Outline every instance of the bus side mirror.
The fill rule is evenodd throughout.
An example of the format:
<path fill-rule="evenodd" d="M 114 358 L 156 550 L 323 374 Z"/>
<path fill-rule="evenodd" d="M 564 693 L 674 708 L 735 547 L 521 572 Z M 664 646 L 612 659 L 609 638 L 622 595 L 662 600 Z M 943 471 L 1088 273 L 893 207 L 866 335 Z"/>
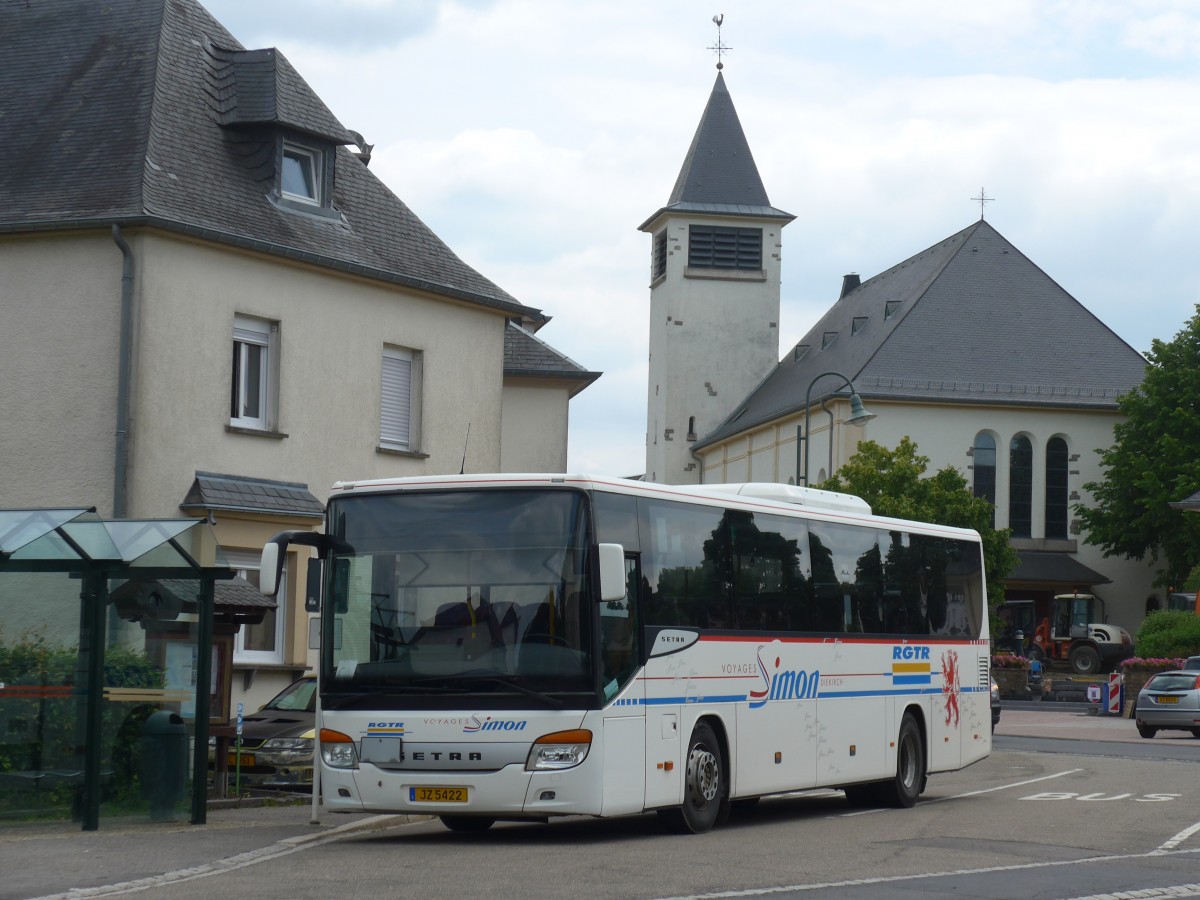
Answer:
<path fill-rule="evenodd" d="M 285 531 L 274 535 L 263 548 L 260 565 L 259 580 L 259 591 L 265 595 L 275 597 L 280 584 L 288 546 L 294 544 L 314 547 L 322 557 L 327 553 L 332 543 L 328 537 L 321 533 L 306 531 Z"/>
<path fill-rule="evenodd" d="M 624 599 L 626 595 L 626 586 L 624 556 L 624 550 L 622 544 L 602 543 L 598 545 L 600 585 L 600 601 L 615 601 Z"/>
<path fill-rule="evenodd" d="M 261 558 L 259 576 L 259 591 L 266 596 L 275 596 L 281 579 L 283 566 L 285 558 L 285 545 L 280 543 L 273 539 L 264 546 Z"/>

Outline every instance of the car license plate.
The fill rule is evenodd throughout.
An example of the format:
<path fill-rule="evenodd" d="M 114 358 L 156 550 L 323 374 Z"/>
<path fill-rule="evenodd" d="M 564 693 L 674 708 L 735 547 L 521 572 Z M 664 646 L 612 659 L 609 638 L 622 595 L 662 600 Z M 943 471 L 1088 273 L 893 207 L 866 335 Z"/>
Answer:
<path fill-rule="evenodd" d="M 240 755 L 240 767 L 252 767 L 255 763 L 255 758 L 254 754 L 248 754 L 244 753 Z M 239 766 L 239 754 L 234 753 L 230 753 L 228 757 L 228 767 L 235 768 Z"/>
<path fill-rule="evenodd" d="M 410 802 L 451 803 L 466 803 L 468 799 L 468 790 L 464 787 L 453 787 L 429 786 L 427 787 L 410 787 Z"/>
<path fill-rule="evenodd" d="M 1176 696 L 1160 696 L 1155 698 L 1156 704 L 1177 704 L 1180 699 Z"/>

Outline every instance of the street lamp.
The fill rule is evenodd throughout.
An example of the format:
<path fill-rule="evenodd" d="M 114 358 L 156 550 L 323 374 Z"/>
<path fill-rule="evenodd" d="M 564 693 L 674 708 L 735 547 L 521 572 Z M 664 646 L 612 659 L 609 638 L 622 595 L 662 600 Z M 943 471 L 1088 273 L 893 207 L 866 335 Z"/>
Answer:
<path fill-rule="evenodd" d="M 860 427 L 877 415 L 867 411 L 850 378 L 836 371 L 829 371 L 817 375 L 810 383 L 806 394 L 805 409 L 803 481 L 805 488 L 809 483 L 809 469 L 811 394 L 813 388 L 820 379 L 829 376 L 840 377 L 842 381 L 837 390 L 848 385 L 852 392 L 850 398 L 850 414 L 846 423 Z M 831 418 L 830 438 L 830 454 L 832 460 L 832 413 L 826 409 Z M 829 468 L 832 470 L 832 461 Z"/>

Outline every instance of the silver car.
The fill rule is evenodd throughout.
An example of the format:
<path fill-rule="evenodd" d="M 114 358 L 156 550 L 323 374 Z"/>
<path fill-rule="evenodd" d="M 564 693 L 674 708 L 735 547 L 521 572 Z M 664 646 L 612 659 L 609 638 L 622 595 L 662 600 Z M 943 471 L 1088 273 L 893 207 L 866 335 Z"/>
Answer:
<path fill-rule="evenodd" d="M 1136 724 L 1139 734 L 1144 738 L 1153 738 L 1159 730 L 1189 730 L 1194 737 L 1200 738 L 1200 673 L 1195 671 L 1173 670 L 1155 674 L 1139 693 L 1136 706 Z"/>

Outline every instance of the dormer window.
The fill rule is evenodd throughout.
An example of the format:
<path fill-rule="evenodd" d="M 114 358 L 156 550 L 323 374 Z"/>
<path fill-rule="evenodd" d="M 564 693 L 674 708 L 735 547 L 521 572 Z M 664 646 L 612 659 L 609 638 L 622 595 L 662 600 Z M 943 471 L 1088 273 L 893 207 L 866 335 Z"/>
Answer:
<path fill-rule="evenodd" d="M 276 134 L 276 184 L 267 198 L 281 210 L 313 216 L 328 220 L 341 220 L 341 213 L 333 206 L 335 146 L 315 138 L 306 140 L 289 134 Z"/>
<path fill-rule="evenodd" d="M 284 141 L 280 188 L 283 197 L 300 202 L 322 205 L 321 190 L 323 177 L 322 153 Z"/>

